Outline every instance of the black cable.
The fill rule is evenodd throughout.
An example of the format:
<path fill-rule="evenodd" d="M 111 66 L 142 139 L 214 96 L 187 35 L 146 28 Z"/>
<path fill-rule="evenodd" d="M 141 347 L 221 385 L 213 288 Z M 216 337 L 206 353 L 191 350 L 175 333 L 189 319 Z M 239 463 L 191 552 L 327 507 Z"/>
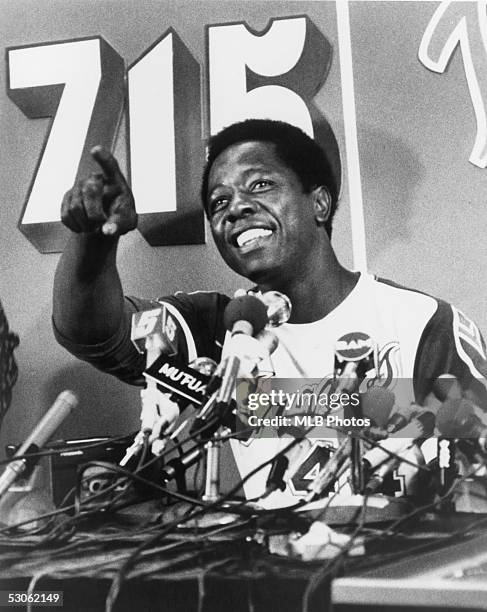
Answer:
<path fill-rule="evenodd" d="M 373 542 L 375 540 L 379 540 L 387 536 L 398 535 L 393 530 L 400 524 L 409 520 L 414 516 L 433 508 L 441 503 L 450 496 L 454 490 L 463 480 L 472 476 L 481 466 L 479 466 L 470 473 L 455 481 L 446 493 L 432 502 L 417 508 L 416 508 L 404 516 L 399 518 L 386 529 L 380 530 L 379 534 L 376 530 L 369 540 L 365 539 L 364 544 Z"/>
<path fill-rule="evenodd" d="M 168 489 L 141 476 L 134 472 L 130 472 L 119 466 L 116 466 L 108 463 L 96 461 L 91 461 L 86 464 L 88 466 L 93 466 L 102 467 L 108 470 L 125 476 L 129 479 L 135 480 L 141 483 L 151 487 L 159 491 L 174 497 L 180 501 L 184 501 L 193 505 L 204 506 L 208 506 L 207 502 L 202 501 L 180 493 Z M 143 466 L 144 469 L 147 466 Z"/>
<path fill-rule="evenodd" d="M 32 519 L 26 520 L 0 529 L 0 534 L 14 531 L 20 527 L 40 520 L 51 519 L 74 508 L 76 511 L 76 504 L 71 505 L 40 515 Z M 218 416 L 216 415 L 206 423 L 199 429 L 193 432 L 184 440 L 178 443 L 173 447 L 154 457 L 143 466 L 144 468 L 161 459 L 168 454 L 173 452 L 175 448 L 179 448 L 184 444 L 190 441 L 213 425 L 218 421 Z M 77 520 L 79 516 L 85 517 L 89 515 L 106 509 L 107 503 L 102 508 L 94 509 L 90 512 L 84 512 L 83 515 L 78 514 L 73 517 L 69 517 L 59 525 L 54 528 L 52 536 L 64 527 Z M 122 435 L 124 436 L 115 437 L 88 445 L 80 446 L 80 450 L 103 445 L 109 442 L 134 436 Z M 97 497 L 105 496 L 109 491 L 114 489 L 119 486 L 119 483 L 115 483 L 90 497 L 90 502 Z M 48 451 L 42 451 L 38 453 L 25 455 L 25 457 L 39 456 L 58 454 L 64 449 L 55 449 Z M 25 537 L 39 532 L 39 528 L 34 528 L 33 532 L 18 534 Z M 23 458 L 23 456 L 18 456 L 13 458 L 9 458 L 5 463 Z M 124 491 L 117 497 L 112 501 L 116 501 L 126 492 Z M 44 540 L 45 542 L 50 541 L 50 534 L 48 534 Z M 164 492 L 172 494 L 176 496 L 174 493 L 164 488 Z M 186 501 L 192 500 L 191 503 L 198 501 L 188 497 Z M 198 444 L 204 445 L 207 441 L 199 441 Z M 150 481 L 145 482 L 151 486 L 156 486 Z M 79 447 L 74 447 L 69 450 L 75 450 Z"/>
<path fill-rule="evenodd" d="M 469 478 L 482 468 L 484 467 L 483 464 L 478 466 L 470 472 L 461 477 L 456 479 L 445 493 L 437 499 L 420 507 L 416 508 L 409 513 L 393 522 L 388 528 L 384 530 L 382 537 L 390 535 L 394 535 L 393 529 L 394 529 L 402 523 L 425 511 L 426 511 L 440 504 L 447 499 L 452 494 L 456 487 Z"/>
<path fill-rule="evenodd" d="M 326 577 L 330 575 L 353 546 L 364 526 L 367 507 L 367 495 L 365 495 L 363 500 L 362 509 L 362 515 L 358 525 L 348 542 L 333 560 L 318 572 L 315 577 L 311 579 L 304 596 L 303 603 L 303 612 L 307 612 L 309 599 L 311 594 Z M 403 522 L 410 519 L 415 515 L 436 506 L 446 499 L 463 480 L 470 477 L 483 466 L 479 466 L 471 472 L 453 483 L 449 490 L 437 500 L 420 508 L 417 508 L 405 516 L 400 518 L 381 534 L 375 534 L 374 539 L 379 539 L 391 534 L 391 530 Z M 419 550 L 425 546 L 424 543 L 413 549 L 408 550 L 408 553 Z"/>
<path fill-rule="evenodd" d="M 43 514 L 31 519 L 25 520 L 12 525 L 0 528 L 0 534 L 15 530 L 27 524 L 32 523 L 49 518 L 53 517 L 76 508 L 74 503 L 66 507 L 62 507 L 48 513 Z M 210 420 L 201 428 L 193 433 L 185 439 L 177 444 L 180 446 L 185 444 L 204 431 L 208 428 L 210 424 L 213 425 L 213 420 Z M 143 466 L 145 468 L 169 454 L 173 452 L 174 448 L 170 448 L 159 455 L 152 458 Z M 118 482 L 89 497 L 91 502 L 92 500 L 105 495 L 112 489 L 114 489 L 118 486 Z M 110 440 L 105 440 L 102 442 L 96 443 L 92 446 L 98 446 L 106 443 Z M 45 454 L 54 454 L 54 451 L 45 451 Z M 77 517 L 69 517 L 66 521 L 70 521 Z M 30 533 L 21 533 L 22 536 L 30 535 Z M 204 445 L 207 441 L 202 441 L 198 443 Z M 121 439 L 128 437 L 124 435 L 119 438 Z M 117 438 L 111 438 L 110 441 L 119 439 Z M 39 529 L 34 529 L 35 533 Z M 85 513 L 83 517 L 87 515 Z M 86 448 L 86 446 L 81 448 Z"/>
<path fill-rule="evenodd" d="M 387 529 L 381 530 L 379 534 L 376 533 L 368 539 L 364 540 L 364 544 L 370 544 L 375 540 L 379 540 L 391 535 L 400 535 L 390 531 L 403 522 L 408 520 L 417 513 L 428 510 L 437 505 L 441 504 L 454 490 L 458 485 L 462 483 L 465 479 L 469 478 L 483 466 L 478 466 L 475 470 L 465 475 L 452 484 L 449 490 L 442 496 L 430 504 L 418 508 L 404 517 L 400 518 Z M 486 522 L 487 518 L 483 517 L 456 531 L 446 537 L 443 541 L 468 533 L 472 526 Z M 430 542 L 419 544 L 417 547 L 409 548 L 407 553 L 414 552 L 430 545 Z M 388 554 L 386 560 L 388 562 L 396 556 L 401 556 L 405 553 L 401 552 Z M 359 568 L 362 564 L 356 563 L 353 568 Z M 381 564 L 385 558 L 382 556 Z"/>
<path fill-rule="evenodd" d="M 315 521 L 324 520 L 332 502 L 340 493 L 343 487 L 347 484 L 349 484 L 348 480 L 338 484 L 337 480 L 338 485 L 334 491 L 327 497 L 324 505 L 320 512 L 312 519 Z"/>
<path fill-rule="evenodd" d="M 216 507 L 220 505 L 242 486 L 246 480 L 265 467 L 273 461 L 277 456 L 284 454 L 291 448 L 301 440 L 299 439 L 294 439 L 283 449 L 273 457 L 269 460 L 258 466 L 243 479 L 223 498 L 214 503 L 209 507 Z M 123 470 L 116 465 L 117 469 L 114 469 L 115 466 L 108 464 L 108 466 L 102 464 L 102 467 L 107 468 L 113 471 L 121 473 L 128 478 L 133 478 L 134 474 L 130 472 Z M 166 488 L 160 487 L 151 481 L 147 481 L 136 475 L 135 479 L 139 479 L 143 482 L 144 481 L 150 486 L 154 487 L 167 493 L 173 494 L 173 492 L 169 492 Z M 144 468 L 145 467 L 173 450 L 173 449 L 167 451 L 160 456 L 155 457 L 145 464 Z M 183 520 L 178 519 L 176 523 L 181 523 L 191 519 L 194 512 L 187 517 Z M 193 505 L 195 501 L 199 503 L 199 505 L 203 505 L 199 500 L 195 500 L 192 498 L 187 498 L 183 501 L 190 501 Z M 299 507 L 303 503 L 299 503 L 284 510 L 288 511 Z M 198 435 L 199 432 L 193 432 L 184 443 Z M 205 430 L 210 425 L 206 424 L 201 429 L 201 431 Z M 106 489 L 99 493 L 101 495 L 105 495 L 107 491 Z M 306 433 L 309 433 L 315 427 L 310 427 Z M 237 434 L 231 434 L 225 437 L 231 438 Z M 157 537 L 163 537 L 164 532 L 160 534 L 156 534 Z M 205 508 L 201 511 L 201 510 L 196 511 L 198 514 L 204 512 Z M 203 445 L 207 442 L 203 441 L 199 443 Z M 106 509 L 106 504 L 104 504 L 102 509 Z M 96 462 L 91 462 L 92 465 L 96 465 Z M 178 443 L 179 447 L 182 443 Z M 389 451 L 385 450 L 386 454 Z M 389 454 L 394 455 L 394 452 Z M 96 496 L 92 496 L 91 501 L 94 497 Z M 256 512 L 254 509 L 253 511 L 255 514 Z M 235 511 L 236 507 L 232 510 Z M 119 486 L 116 483 L 115 486 Z M 244 501 L 242 505 L 246 503 Z M 208 509 L 207 505 L 206 509 Z"/>
<path fill-rule="evenodd" d="M 192 433 L 184 440 L 178 443 L 176 447 L 180 447 L 190 441 L 213 425 L 218 421 L 218 416 L 213 417 L 204 426 Z M 15 525 L 0 529 L 0 534 L 14 529 L 31 522 L 57 515 L 63 512 L 61 508 L 59 510 L 48 513 L 27 521 L 24 521 Z M 294 446 L 298 444 L 302 438 L 294 438 L 285 448 L 280 451 L 269 460 L 257 467 L 255 473 L 259 471 L 278 457 L 284 454 Z M 175 447 L 165 451 L 159 455 L 152 458 L 144 465 L 144 468 L 163 458 L 174 450 Z M 115 483 L 109 487 L 90 497 L 90 501 L 97 497 L 102 497 L 112 490 L 119 486 L 119 483 Z M 182 494 L 177 494 L 159 486 L 150 481 L 145 481 L 145 484 L 176 497 Z M 419 468 L 424 467 L 404 459 L 399 455 L 381 447 L 380 448 L 388 455 L 399 458 L 407 463 Z M 254 472 L 252 472 L 237 484 L 235 490 L 238 490 Z M 231 512 L 238 512 L 246 504 L 246 500 L 238 506 L 232 508 Z M 225 439 L 241 435 L 242 432 L 225 435 L 222 439 Z M 298 502 L 297 504 L 284 510 L 296 509 L 303 505 L 303 502 Z M 89 514 L 108 509 L 106 504 L 101 508 L 92 510 Z M 206 444 L 206 440 L 200 440 L 195 443 L 195 447 Z M 305 435 L 307 435 L 316 427 L 312 426 L 305 430 Z M 252 513 L 268 513 L 275 510 L 265 511 L 258 511 L 254 509 Z M 195 501 L 192 497 L 184 500 L 194 505 Z M 330 427 L 336 431 L 344 433 L 342 429 L 337 427 Z M 378 442 L 366 440 L 375 446 L 380 446 Z M 108 440 L 94 444 L 94 446 L 105 444 Z M 123 491 L 113 502 L 120 498 L 125 493 Z M 133 473 L 127 472 L 125 475 L 130 478 Z M 76 518 L 77 514 L 75 517 L 70 517 L 69 522 Z M 70 506 L 64 510 L 70 510 L 74 506 Z M 87 516 L 86 510 L 82 517 Z M 128 436 L 121 436 L 121 440 Z M 108 464 L 113 472 L 112 465 Z M 115 440 L 115 437 L 110 440 Z M 189 502 L 190 498 L 193 501 Z"/>
<path fill-rule="evenodd" d="M 218 501 L 213 505 L 217 506 L 222 503 L 230 496 L 249 478 L 254 475 L 258 471 L 263 468 L 274 459 L 274 457 L 258 467 L 250 473 L 229 492 L 226 497 Z M 178 519 L 172 522 L 168 525 L 166 525 L 166 528 L 163 533 L 157 533 L 156 535 L 155 542 L 159 538 L 164 536 L 164 532 L 168 532 L 172 529 L 173 523 L 175 524 L 187 522 L 189 520 L 195 515 L 194 511 L 189 517 L 185 517 L 185 520 Z M 282 454 L 286 452 L 294 445 L 291 442 L 287 447 L 282 450 L 281 453 Z M 114 465 L 113 467 L 110 463 L 110 468 L 114 471 L 121 471 L 121 467 L 119 470 L 113 470 Z M 235 436 L 235 434 L 231 434 L 226 437 L 230 438 Z M 144 542 L 144 547 L 151 544 L 146 542 Z M 198 514 L 204 512 L 204 508 L 202 511 L 196 511 Z M 133 477 L 133 474 L 129 472 L 128 475 Z M 152 483 L 151 484 L 149 480 L 150 485 L 152 486 L 156 483 Z M 465 476 L 468 477 L 472 475 L 470 474 Z"/>
<path fill-rule="evenodd" d="M 67 451 L 71 452 L 99 447 L 114 442 L 123 440 L 126 438 L 130 438 L 135 434 L 124 434 L 124 435 L 107 438 L 101 441 L 91 443 L 83 445 L 64 446 L 59 448 L 53 448 L 49 450 L 35 452 L 29 453 L 29 452 L 22 455 L 14 455 L 3 460 L 0 460 L 0 466 L 19 460 L 25 460 L 27 461 L 33 458 L 41 458 L 47 456 L 58 455 Z"/>
<path fill-rule="evenodd" d="M 184 501 L 193 505 L 205 505 L 200 500 L 172 491 L 140 476 L 136 475 L 139 471 L 146 468 L 156 461 L 161 460 L 164 456 L 173 452 L 176 448 L 174 447 L 165 451 L 162 454 L 155 456 L 143 464 L 139 462 L 139 467 L 133 472 L 129 472 L 123 469 L 119 466 L 115 466 L 111 464 L 92 461 L 83 465 L 84 469 L 91 465 L 102 467 L 110 471 L 122 473 L 128 479 L 136 480 L 144 484 L 168 495 L 176 498 L 180 501 Z M 193 433 L 184 440 L 176 445 L 180 447 L 196 437 L 210 427 L 217 423 L 218 419 L 216 416 L 214 419 L 210 419 L 203 427 Z M 196 440 L 193 449 L 206 444 L 208 440 Z M 118 482 L 103 490 L 104 493 L 108 492 L 110 488 L 118 486 Z M 102 510 L 107 511 L 106 504 Z M 226 435 L 221 438 L 226 440 Z"/>
<path fill-rule="evenodd" d="M 146 559 L 156 555 L 160 556 L 161 554 L 179 547 L 186 546 L 190 543 L 205 541 L 213 536 L 245 525 L 249 521 L 240 521 L 242 522 L 217 527 L 212 530 L 200 535 L 191 535 L 191 537 L 143 552 L 140 555 L 142 559 Z M 115 556 L 110 557 L 96 562 L 91 562 L 84 568 L 97 569 L 101 568 L 118 560 Z M 77 567 L 60 569 L 56 570 L 56 575 L 62 574 L 68 576 L 73 574 L 78 575 L 83 566 L 75 565 Z M 144 575 L 150 574 L 159 569 L 157 568 L 144 571 Z M 74 543 L 63 548 L 62 551 L 65 552 L 73 546 Z M 123 553 L 118 558 L 123 559 Z M 46 575 L 41 576 L 45 577 Z"/>
<path fill-rule="evenodd" d="M 384 440 L 375 440 L 370 438 L 365 434 L 358 431 L 351 432 L 343 427 L 327 425 L 327 428 L 350 437 L 355 437 L 360 439 L 370 445 L 374 448 L 378 448 L 386 454 L 388 455 L 388 458 L 397 458 L 413 467 L 430 473 L 431 468 L 418 464 L 413 461 L 404 458 L 397 453 L 381 446 L 380 443 Z M 295 413 L 287 416 L 290 418 L 297 415 L 307 416 L 315 413 Z M 317 426 L 313 426 L 307 430 L 305 436 L 306 436 Z M 399 436 L 393 435 L 388 437 L 384 439 L 399 438 Z M 415 443 L 413 440 L 409 448 Z M 399 432 L 395 432 L 396 435 Z"/>
<path fill-rule="evenodd" d="M 204 508 L 194 510 L 182 518 L 178 517 L 165 526 L 163 530 L 139 545 L 126 559 L 119 569 L 112 582 L 106 601 L 106 612 L 111 612 L 121 587 L 124 578 L 126 574 L 133 565 L 140 553 L 146 548 L 157 542 L 161 538 L 168 534 L 175 526 L 183 524 L 196 517 L 216 508 L 221 505 L 230 498 L 252 477 L 257 473 L 272 463 L 277 456 L 285 454 L 288 450 L 298 443 L 300 439 L 293 439 L 288 445 L 273 457 L 267 460 L 252 470 L 243 478 L 226 494 L 221 498 L 216 501 L 206 505 Z M 303 505 L 302 501 L 284 510 L 288 511 L 293 510 Z"/>
<path fill-rule="evenodd" d="M 53 541 L 54 537 L 60 532 L 68 527 L 74 528 L 77 522 L 86 520 L 87 518 L 109 510 L 119 510 L 125 507 L 138 504 L 140 501 L 135 499 L 128 502 L 115 504 L 125 496 L 126 491 L 122 490 L 116 497 L 101 504 L 93 508 L 83 511 L 79 510 L 77 514 L 71 517 L 67 517 L 63 523 L 57 525 L 47 537 L 37 545 L 41 545 Z M 154 487 L 165 493 L 192 504 L 193 505 L 204 505 L 204 502 L 183 495 L 169 490 L 158 485 L 136 474 L 123 469 L 124 468 L 107 463 L 93 461 L 85 466 L 91 465 L 101 467 L 111 471 L 120 473 L 128 479 L 138 480 L 143 483 Z M 105 496 L 109 490 L 119 486 L 119 481 L 90 497 L 90 502 L 96 497 Z"/>
<path fill-rule="evenodd" d="M 309 600 L 312 594 L 327 577 L 332 574 L 342 560 L 354 546 L 359 535 L 364 526 L 367 510 L 367 505 L 368 495 L 364 495 L 362 504 L 355 513 L 350 522 L 351 523 L 358 519 L 357 526 L 349 538 L 348 542 L 339 548 L 338 553 L 315 573 L 310 579 L 303 595 L 303 612 L 308 612 Z"/>

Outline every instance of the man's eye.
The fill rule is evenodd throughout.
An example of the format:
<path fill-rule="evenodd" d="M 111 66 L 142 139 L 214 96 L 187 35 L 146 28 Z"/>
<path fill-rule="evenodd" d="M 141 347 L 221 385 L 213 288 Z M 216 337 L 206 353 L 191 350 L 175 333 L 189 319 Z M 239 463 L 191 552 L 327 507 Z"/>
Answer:
<path fill-rule="evenodd" d="M 210 207 L 209 205 L 210 213 L 210 214 L 214 214 L 214 213 L 219 211 L 226 207 L 230 199 L 226 196 L 221 196 L 215 198 L 210 201 Z"/>
<path fill-rule="evenodd" d="M 261 179 L 256 181 L 252 184 L 252 190 L 255 191 L 263 190 L 273 185 L 272 181 L 265 179 Z"/>

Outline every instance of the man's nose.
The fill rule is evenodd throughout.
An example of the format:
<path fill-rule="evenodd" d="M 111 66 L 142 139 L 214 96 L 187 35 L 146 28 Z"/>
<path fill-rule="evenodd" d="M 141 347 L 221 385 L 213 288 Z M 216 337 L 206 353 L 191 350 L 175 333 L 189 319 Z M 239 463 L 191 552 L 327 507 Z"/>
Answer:
<path fill-rule="evenodd" d="M 257 204 L 251 194 L 248 194 L 237 191 L 234 195 L 227 210 L 227 219 L 230 221 L 234 221 L 238 218 L 255 213 Z"/>

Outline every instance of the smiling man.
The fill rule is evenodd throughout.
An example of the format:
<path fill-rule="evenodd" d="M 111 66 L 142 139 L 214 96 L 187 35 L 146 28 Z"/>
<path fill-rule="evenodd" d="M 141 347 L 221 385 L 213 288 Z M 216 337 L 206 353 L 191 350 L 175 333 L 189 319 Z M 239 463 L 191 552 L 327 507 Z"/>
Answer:
<path fill-rule="evenodd" d="M 338 262 L 330 241 L 333 216 L 337 206 L 339 188 L 325 152 L 297 127 L 269 120 L 250 120 L 230 126 L 211 139 L 202 184 L 202 198 L 216 245 L 226 265 L 255 284 L 254 292 L 277 290 L 288 296 L 292 304 L 291 320 L 275 330 L 279 343 L 271 358 L 277 378 L 324 378 L 333 375 L 336 346 L 345 352 L 372 341 L 378 345 L 379 377 L 391 385 L 400 378 L 411 381 L 396 399 L 401 406 L 414 401 L 422 405 L 430 395 L 434 380 L 445 372 L 457 377 L 464 391 L 484 405 L 486 387 L 478 380 L 487 372 L 485 346 L 476 325 L 455 307 L 429 296 L 367 275 L 349 271 Z M 116 250 L 119 237 L 136 227 L 137 218 L 133 196 L 114 158 L 106 151 L 95 147 L 93 154 L 103 172 L 84 179 L 64 196 L 61 219 L 73 233 L 59 264 L 55 279 L 53 321 L 57 340 L 76 355 L 132 384 L 143 384 L 144 360 L 130 342 L 130 317 L 135 311 L 153 308 L 163 301 L 168 307 L 179 325 L 178 354 L 185 363 L 201 355 L 219 361 L 224 340 L 223 311 L 230 298 L 215 292 L 180 293 L 154 301 L 124 296 L 116 267 Z M 243 472 L 263 459 L 262 450 L 233 443 L 233 450 Z M 295 478 L 289 493 L 299 495 L 306 486 L 306 466 Z M 263 478 L 246 492 L 251 496 L 262 492 Z"/>
<path fill-rule="evenodd" d="M 261 291 L 279 290 L 289 297 L 293 306 L 292 323 L 307 323 L 321 319 L 345 298 L 357 281 L 357 276 L 340 265 L 330 244 L 332 221 L 337 206 L 338 186 L 329 162 L 323 150 L 299 129 L 284 123 L 250 120 L 229 127 L 212 140 L 202 184 L 202 197 L 216 244 L 225 262 L 236 272 L 256 283 Z"/>

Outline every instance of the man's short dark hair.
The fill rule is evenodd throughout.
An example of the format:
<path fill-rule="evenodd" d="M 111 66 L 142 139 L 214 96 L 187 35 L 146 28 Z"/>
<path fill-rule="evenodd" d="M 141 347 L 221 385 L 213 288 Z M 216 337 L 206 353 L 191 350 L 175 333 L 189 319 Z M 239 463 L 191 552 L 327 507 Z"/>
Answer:
<path fill-rule="evenodd" d="M 201 193 L 204 208 L 207 212 L 207 196 L 209 175 L 213 162 L 227 148 L 238 143 L 248 141 L 260 141 L 274 144 L 276 153 L 283 163 L 296 173 L 306 193 L 311 192 L 315 188 L 322 185 L 328 189 L 331 197 L 331 211 L 325 226 L 327 233 L 331 237 L 332 222 L 337 206 L 339 191 L 338 182 L 330 162 L 325 153 L 318 143 L 300 129 L 290 124 L 279 121 L 264 119 L 250 119 L 228 126 L 209 139 L 208 146 L 208 153 L 203 175 Z"/>

